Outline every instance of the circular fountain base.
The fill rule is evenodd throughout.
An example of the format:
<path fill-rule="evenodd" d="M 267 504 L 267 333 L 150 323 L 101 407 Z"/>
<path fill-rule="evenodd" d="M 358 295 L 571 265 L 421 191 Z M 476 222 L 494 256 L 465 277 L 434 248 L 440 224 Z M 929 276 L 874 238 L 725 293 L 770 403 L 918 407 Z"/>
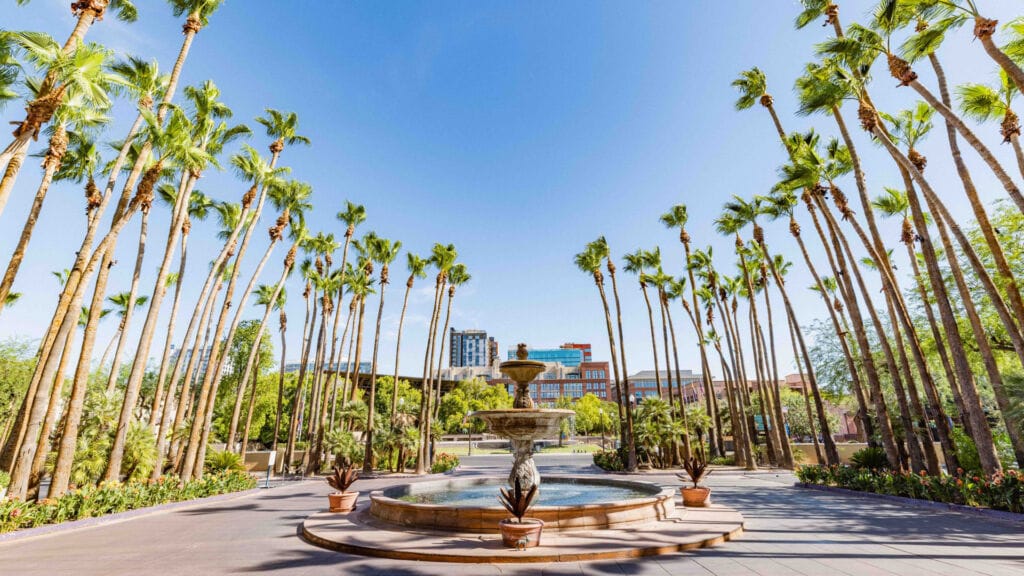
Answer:
<path fill-rule="evenodd" d="M 677 506 L 666 519 L 634 525 L 627 528 L 567 530 L 549 533 L 546 526 L 539 546 L 521 551 L 504 547 L 499 534 L 460 533 L 405 527 L 382 521 L 371 515 L 367 509 L 345 515 L 323 512 L 312 515 L 302 523 L 302 537 L 315 546 L 345 553 L 402 560 L 465 563 L 545 563 L 636 558 L 711 547 L 738 537 L 743 531 L 743 517 L 738 511 L 718 505 L 705 508 L 690 509 Z"/>
<path fill-rule="evenodd" d="M 540 502 L 531 508 L 528 516 L 545 522 L 545 532 L 618 528 L 667 519 L 675 509 L 675 491 L 645 482 L 592 478 L 547 476 L 540 488 Z M 398 526 L 472 533 L 498 533 L 498 522 L 508 517 L 508 512 L 498 504 L 498 486 L 505 486 L 505 480 L 497 478 L 462 478 L 401 485 L 370 493 L 370 514 L 378 519 Z"/>

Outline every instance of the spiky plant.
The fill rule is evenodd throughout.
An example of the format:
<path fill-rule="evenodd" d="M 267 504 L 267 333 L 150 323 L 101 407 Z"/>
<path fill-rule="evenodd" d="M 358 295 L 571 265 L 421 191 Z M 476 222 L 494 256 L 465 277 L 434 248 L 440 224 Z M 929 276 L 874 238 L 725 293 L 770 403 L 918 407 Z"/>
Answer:
<path fill-rule="evenodd" d="M 686 472 L 686 477 L 681 474 L 676 474 L 679 478 L 685 481 L 688 477 L 693 484 L 693 488 L 698 488 L 701 480 L 711 473 L 706 460 L 693 456 L 683 460 L 683 467 Z"/>
<path fill-rule="evenodd" d="M 500 501 L 505 508 L 516 518 L 518 523 L 522 523 L 524 517 L 531 506 L 537 494 L 537 484 L 532 485 L 529 490 L 524 493 L 522 488 L 520 479 L 516 477 L 513 490 L 511 492 L 504 487 L 500 487 Z"/>
<path fill-rule="evenodd" d="M 347 463 L 343 468 L 334 467 L 333 474 L 326 478 L 327 483 L 339 493 L 343 493 L 347 492 L 349 487 L 358 479 L 359 473 L 352 463 Z"/>

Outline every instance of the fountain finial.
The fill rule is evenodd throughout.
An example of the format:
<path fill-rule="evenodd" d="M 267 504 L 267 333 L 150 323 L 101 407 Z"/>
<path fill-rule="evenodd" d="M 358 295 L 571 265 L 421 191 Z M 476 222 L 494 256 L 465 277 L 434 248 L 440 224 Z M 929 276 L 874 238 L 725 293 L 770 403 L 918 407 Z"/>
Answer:
<path fill-rule="evenodd" d="M 519 343 L 517 346 L 516 356 L 518 360 L 527 360 L 529 355 L 527 345 L 524 343 Z"/>

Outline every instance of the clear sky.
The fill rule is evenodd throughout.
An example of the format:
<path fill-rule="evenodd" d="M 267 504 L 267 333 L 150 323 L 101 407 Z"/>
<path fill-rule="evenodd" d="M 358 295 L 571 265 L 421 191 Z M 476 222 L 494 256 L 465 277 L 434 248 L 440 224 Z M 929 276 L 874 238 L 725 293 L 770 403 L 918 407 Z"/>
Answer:
<path fill-rule="evenodd" d="M 639 247 L 661 246 L 668 272 L 682 274 L 681 251 L 676 232 L 665 230 L 656 218 L 674 203 L 687 203 L 691 216 L 690 231 L 696 246 L 713 245 L 721 269 L 732 271 L 731 240 L 717 236 L 710 225 L 730 195 L 766 194 L 784 157 L 766 113 L 760 107 L 736 113 L 731 81 L 739 71 L 755 65 L 764 69 L 787 131 L 815 127 L 826 136 L 835 133 L 831 118 L 795 118 L 791 83 L 812 56 L 812 47 L 831 31 L 816 24 L 795 32 L 796 0 L 688 2 L 346 2 L 227 0 L 196 40 L 183 75 L 183 84 L 215 80 L 239 122 L 249 123 L 267 107 L 298 112 L 311 148 L 287 148 L 280 161 L 315 188 L 311 230 L 343 234 L 334 216 L 347 199 L 366 205 L 369 219 L 360 231 L 373 230 L 423 255 L 434 242 L 454 243 L 474 279 L 456 295 L 453 327 L 486 329 L 505 349 L 522 340 L 540 348 L 570 341 L 594 343 L 595 359 L 608 359 L 603 317 L 593 280 L 575 270 L 572 259 L 587 241 L 606 234 L 616 258 Z M 40 337 L 59 291 L 50 271 L 69 267 L 84 228 L 82 192 L 74 186 L 60 185 L 52 189 L 15 289 L 25 296 L 0 316 L 0 336 Z M 168 71 L 181 43 L 180 24 L 164 1 L 138 0 L 140 20 L 128 26 L 111 16 L 94 26 L 87 37 L 119 51 L 159 60 Z M 65 0 L 34 0 L 24 9 L 4 0 L 1 27 L 47 31 L 63 42 L 74 24 Z M 993 80 L 995 67 L 967 28 L 950 39 L 941 53 L 951 83 Z M 622 288 L 630 371 L 652 368 L 646 313 L 636 282 L 625 278 Z M 420 373 L 433 281 L 421 281 L 410 304 L 402 350 L 402 373 Z M 22 172 L 0 226 L 0 255 L 11 252 L 41 173 L 33 159 Z M 933 184 L 955 209 L 968 212 L 939 126 L 923 146 Z M 182 326 L 217 246 L 213 221 L 194 226 Z M 393 367 L 394 337 L 405 279 L 403 255 L 395 268 L 387 299 L 381 365 Z M 899 180 L 890 162 L 857 131 L 873 195 Z M 812 281 L 799 260 L 788 279 L 803 325 L 826 312 L 807 287 Z M 916 96 L 879 69 L 872 93 L 881 110 L 893 111 L 913 105 Z M 167 226 L 166 208 L 153 212 L 142 293 L 150 293 Z M 127 290 L 138 232 L 137 223 L 122 234 L 110 291 Z M 229 175 L 210 172 L 197 187 L 217 199 L 238 201 L 246 187 Z M 296 357 L 304 310 L 297 279 L 290 284 L 289 357 Z M 693 335 L 680 309 L 674 310 L 683 368 L 700 368 Z M 1003 194 L 972 151 L 964 149 L 984 197 L 990 201 Z M 792 261 L 800 258 L 783 225 L 770 225 L 769 242 Z M 1019 1 L 985 0 L 984 10 L 1005 22 L 1022 12 Z M 119 138 L 134 115 L 131 103 L 119 102 L 107 140 Z M 267 215 L 245 261 L 244 281 L 266 245 Z M 1012 167 L 1011 149 L 999 145 L 998 126 L 979 128 L 987 143 Z M 872 3 L 852 0 L 840 3 L 844 22 L 862 18 Z M 778 335 L 782 368 L 792 367 L 787 334 Z M 116 321 L 110 318 L 99 333 L 97 356 L 113 333 Z M 281 250 L 263 275 L 268 283 L 280 273 Z M 22 115 L 16 104 L 0 112 L 3 124 Z M 257 130 L 250 143 L 263 151 L 269 141 Z M 923 81 L 935 85 L 929 69 L 918 67 Z M 889 222 L 884 229 L 898 239 L 898 223 Z M 261 312 L 249 302 L 252 318 Z"/>

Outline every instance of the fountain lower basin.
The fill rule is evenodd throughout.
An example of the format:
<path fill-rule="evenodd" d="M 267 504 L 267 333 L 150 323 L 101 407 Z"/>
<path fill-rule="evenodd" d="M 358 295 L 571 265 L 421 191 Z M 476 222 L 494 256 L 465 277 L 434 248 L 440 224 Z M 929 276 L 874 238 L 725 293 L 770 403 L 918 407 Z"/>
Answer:
<path fill-rule="evenodd" d="M 538 504 L 530 509 L 529 516 L 545 521 L 545 531 L 583 530 L 617 528 L 664 519 L 675 510 L 674 491 L 646 482 L 593 478 L 554 476 L 545 478 Z M 380 520 L 403 526 L 460 532 L 498 533 L 498 522 L 508 517 L 508 512 L 498 504 L 498 487 L 506 485 L 506 480 L 501 478 L 465 478 L 424 482 L 397 486 L 371 493 L 370 514 Z M 490 492 L 493 504 L 482 504 L 479 495 Z M 478 498 L 464 499 L 459 495 L 476 495 Z"/>

